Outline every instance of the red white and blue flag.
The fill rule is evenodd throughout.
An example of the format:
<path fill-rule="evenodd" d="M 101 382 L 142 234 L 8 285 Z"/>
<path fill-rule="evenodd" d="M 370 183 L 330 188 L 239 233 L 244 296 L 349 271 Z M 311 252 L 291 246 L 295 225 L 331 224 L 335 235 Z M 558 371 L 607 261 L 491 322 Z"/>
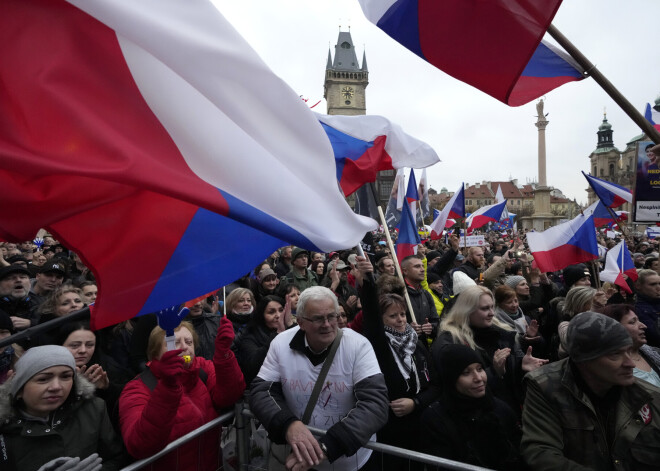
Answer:
<path fill-rule="evenodd" d="M 511 106 L 520 106 L 563 84 L 585 78 L 583 71 L 567 53 L 541 40 L 561 3 L 561 0 L 529 0 L 473 2 L 462 0 L 359 0 L 365 16 L 396 41 L 439 69 Z"/>
<path fill-rule="evenodd" d="M 645 111 L 645 117 L 656 129 L 660 130 L 660 111 L 655 110 L 650 103 L 647 103 Z"/>
<path fill-rule="evenodd" d="M 583 211 L 583 215 L 592 215 L 593 217 L 595 227 L 598 228 L 609 225 L 614 223 L 612 216 L 608 210 L 599 199 Z"/>
<path fill-rule="evenodd" d="M 407 189 L 405 197 L 405 202 L 409 207 L 410 211 L 413 221 L 416 221 L 417 209 L 417 203 L 420 199 L 414 171 L 412 168 L 409 177 Z"/>
<path fill-rule="evenodd" d="M 401 219 L 398 226 L 398 236 L 395 247 L 397 259 L 398 259 L 399 263 L 406 257 L 417 253 L 417 247 L 421 240 L 413 216 L 410 211 L 410 208 L 408 204 L 403 204 Z"/>
<path fill-rule="evenodd" d="M 583 174 L 598 197 L 605 206 L 611 208 L 616 208 L 626 203 L 632 203 L 633 196 L 630 190 L 622 186 L 613 183 L 587 174 L 583 170 Z"/>
<path fill-rule="evenodd" d="M 353 214 L 338 189 L 332 148 L 318 120 L 298 95 L 273 73 L 209 1 L 164 0 L 4 0 L 0 16 L 0 168 L 0 237 L 9 240 L 31 240 L 40 228 L 47 228 L 66 246 L 78 252 L 97 277 L 100 293 L 91 319 L 99 328 L 189 300 L 236 280 L 277 248 L 291 243 L 322 252 L 355 246 L 366 232 L 377 228 L 376 221 Z"/>
<path fill-rule="evenodd" d="M 634 263 L 625 241 L 622 241 L 607 252 L 606 261 L 604 270 L 600 272 L 600 280 L 607 281 L 613 283 L 622 288 L 628 293 L 633 293 L 623 275 L 627 275 L 633 282 L 637 280 L 638 276 Z"/>
<path fill-rule="evenodd" d="M 464 186 L 462 183 L 460 189 L 454 193 L 441 212 L 439 212 L 430 226 L 431 228 L 431 233 L 430 238 L 433 240 L 441 238 L 444 230 L 449 227 L 455 224 L 455 219 L 465 217 L 464 190 Z"/>
<path fill-rule="evenodd" d="M 580 215 L 572 220 L 550 228 L 542 232 L 528 232 L 527 239 L 530 250 L 539 269 L 543 272 L 553 272 L 564 268 L 570 265 L 584 262 L 598 258 L 598 247 L 595 228 L 592 215 Z"/>
<path fill-rule="evenodd" d="M 482 207 L 473 212 L 466 220 L 466 222 L 468 233 L 472 230 L 479 228 L 490 222 L 496 222 L 500 221 L 503 211 L 505 210 L 507 201 L 505 200 L 502 202 Z"/>
<path fill-rule="evenodd" d="M 349 116 L 316 114 L 332 145 L 336 163 L 336 176 L 345 195 L 350 195 L 365 183 L 374 182 L 379 171 L 403 168 L 403 167 L 422 168 L 430 166 L 440 161 L 438 155 L 428 144 L 405 133 L 400 126 L 381 116 L 373 115 Z"/>

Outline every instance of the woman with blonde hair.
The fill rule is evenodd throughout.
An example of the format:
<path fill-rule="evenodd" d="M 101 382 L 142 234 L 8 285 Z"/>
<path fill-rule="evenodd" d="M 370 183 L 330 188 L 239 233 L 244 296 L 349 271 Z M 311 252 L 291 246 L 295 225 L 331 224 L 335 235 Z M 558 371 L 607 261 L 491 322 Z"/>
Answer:
<path fill-rule="evenodd" d="M 225 300 L 227 318 L 231 321 L 235 334 L 239 332 L 248 324 L 251 319 L 253 311 L 256 305 L 256 301 L 253 292 L 246 288 L 236 288 L 229 293 Z"/>
<path fill-rule="evenodd" d="M 495 317 L 493 293 L 483 286 L 471 286 L 461 292 L 452 308 L 441 319 L 438 336 L 432 347 L 432 353 L 435 364 L 440 364 L 441 349 L 448 344 L 464 344 L 478 352 L 483 359 L 488 379 L 488 383 L 494 395 L 511 405 L 513 409 L 519 413 L 522 400 L 521 382 L 525 373 L 536 369 L 548 361 L 533 357 L 531 345 L 524 354 L 516 342 L 516 331 Z"/>

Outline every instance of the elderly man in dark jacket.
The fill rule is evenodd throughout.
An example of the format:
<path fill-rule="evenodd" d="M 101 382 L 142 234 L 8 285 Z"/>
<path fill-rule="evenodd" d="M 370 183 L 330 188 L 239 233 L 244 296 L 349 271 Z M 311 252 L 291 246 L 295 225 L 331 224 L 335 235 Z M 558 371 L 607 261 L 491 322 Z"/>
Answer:
<path fill-rule="evenodd" d="M 573 318 L 568 326 L 567 343 L 569 358 L 542 367 L 526 375 L 527 393 L 523 410 L 523 435 L 520 452 L 531 469 L 564 471 L 591 470 L 657 470 L 660 463 L 660 389 L 632 376 L 635 364 L 630 355 L 632 340 L 624 327 L 613 319 L 594 312 L 584 312 Z"/>

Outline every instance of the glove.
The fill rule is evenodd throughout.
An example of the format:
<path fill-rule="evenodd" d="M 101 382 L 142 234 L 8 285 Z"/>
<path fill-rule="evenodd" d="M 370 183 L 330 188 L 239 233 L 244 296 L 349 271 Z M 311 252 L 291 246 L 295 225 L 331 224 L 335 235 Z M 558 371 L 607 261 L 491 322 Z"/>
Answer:
<path fill-rule="evenodd" d="M 56 458 L 41 466 L 37 471 L 100 471 L 102 467 L 102 460 L 96 452 L 88 457 L 81 461 L 80 458 L 64 457 Z"/>
<path fill-rule="evenodd" d="M 230 348 L 233 342 L 235 336 L 233 326 L 231 322 L 227 317 L 223 317 L 220 322 L 215 341 L 215 351 L 217 352 L 226 353 Z"/>
<path fill-rule="evenodd" d="M 152 360 L 149 366 L 150 369 L 159 380 L 161 382 L 169 386 L 177 386 L 180 384 L 179 377 L 186 372 L 184 359 L 178 356 L 183 350 L 178 349 L 165 352 L 159 360 Z"/>

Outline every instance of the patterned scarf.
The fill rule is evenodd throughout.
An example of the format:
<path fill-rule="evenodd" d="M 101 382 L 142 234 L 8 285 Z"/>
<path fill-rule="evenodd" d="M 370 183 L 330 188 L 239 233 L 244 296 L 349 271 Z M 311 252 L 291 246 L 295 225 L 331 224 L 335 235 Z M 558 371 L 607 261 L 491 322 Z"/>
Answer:
<path fill-rule="evenodd" d="M 390 346 L 394 354 L 394 357 L 400 372 L 406 381 L 410 380 L 411 372 L 415 374 L 417 389 L 416 393 L 418 393 L 420 388 L 420 384 L 413 357 L 417 344 L 418 336 L 414 329 L 407 323 L 406 328 L 404 332 L 399 332 L 388 326 L 384 326 L 385 333 L 388 338 Z"/>

